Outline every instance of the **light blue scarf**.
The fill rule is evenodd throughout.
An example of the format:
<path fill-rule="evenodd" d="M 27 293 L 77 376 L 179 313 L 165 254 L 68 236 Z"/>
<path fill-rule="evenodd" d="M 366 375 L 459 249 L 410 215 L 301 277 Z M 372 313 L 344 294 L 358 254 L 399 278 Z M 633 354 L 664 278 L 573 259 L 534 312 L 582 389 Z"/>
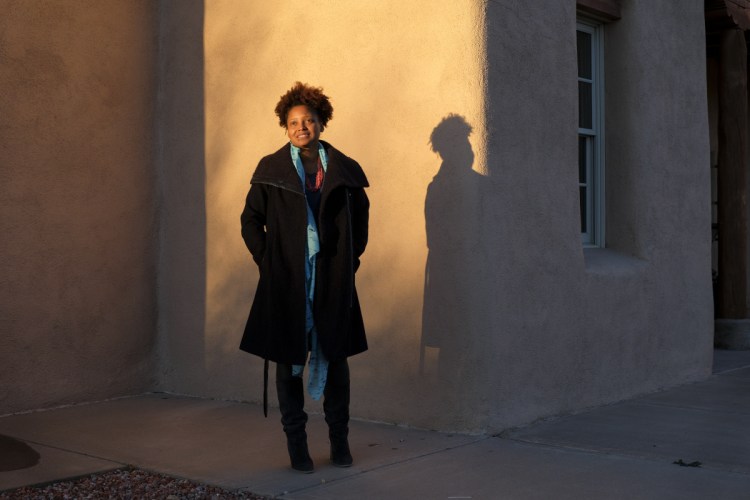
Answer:
<path fill-rule="evenodd" d="M 310 344 L 310 356 L 309 360 L 310 372 L 308 380 L 308 391 L 313 400 L 319 400 L 323 393 L 327 379 L 328 363 L 319 345 L 317 333 L 314 323 L 313 306 L 316 272 L 316 257 L 320 250 L 320 242 L 315 217 L 308 203 L 306 203 L 307 211 L 307 244 L 305 250 L 305 258 L 306 294 L 307 298 L 306 305 L 306 332 L 309 336 Z M 305 188 L 305 173 L 300 155 L 300 148 L 290 144 L 292 162 L 302 183 L 303 193 Z M 323 146 L 319 143 L 319 155 L 324 172 L 327 172 L 327 157 Z M 301 377 L 304 370 L 304 365 L 293 365 L 292 375 Z"/>

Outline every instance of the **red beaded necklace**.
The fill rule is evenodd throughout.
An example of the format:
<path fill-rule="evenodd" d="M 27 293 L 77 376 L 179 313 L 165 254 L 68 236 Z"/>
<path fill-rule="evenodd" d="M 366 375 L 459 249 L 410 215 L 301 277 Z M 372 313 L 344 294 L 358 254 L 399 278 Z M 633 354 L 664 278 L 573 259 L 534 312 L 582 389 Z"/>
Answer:
<path fill-rule="evenodd" d="M 306 174 L 306 190 L 311 192 L 315 192 L 321 189 L 324 177 L 324 172 L 321 161 L 320 156 L 318 156 L 317 163 L 317 171 L 313 174 Z"/>

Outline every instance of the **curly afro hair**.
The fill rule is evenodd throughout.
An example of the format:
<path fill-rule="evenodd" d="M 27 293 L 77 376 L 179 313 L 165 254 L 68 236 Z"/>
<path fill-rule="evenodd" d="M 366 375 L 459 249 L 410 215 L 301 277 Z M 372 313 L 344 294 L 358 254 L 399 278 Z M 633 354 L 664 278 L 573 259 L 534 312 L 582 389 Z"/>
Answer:
<path fill-rule="evenodd" d="M 280 99 L 275 109 L 275 113 L 278 117 L 280 126 L 286 128 L 288 114 L 291 108 L 298 105 L 305 105 L 313 109 L 317 113 L 322 129 L 325 128 L 328 122 L 333 117 L 333 108 L 328 97 L 323 93 L 323 89 L 319 87 L 314 87 L 297 81 L 292 88 L 279 98 Z"/>

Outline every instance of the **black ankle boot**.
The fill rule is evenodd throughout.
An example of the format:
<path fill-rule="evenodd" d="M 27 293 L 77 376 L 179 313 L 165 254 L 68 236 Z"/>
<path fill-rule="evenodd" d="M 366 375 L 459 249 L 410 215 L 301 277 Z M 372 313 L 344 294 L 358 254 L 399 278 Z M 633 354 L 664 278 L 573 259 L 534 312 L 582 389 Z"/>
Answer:
<path fill-rule="evenodd" d="M 295 470 L 305 473 L 312 473 L 314 470 L 314 465 L 309 453 L 306 438 L 306 436 L 301 438 L 299 437 L 293 439 L 289 438 L 287 440 L 287 446 L 291 463 L 291 467 Z"/>
<path fill-rule="evenodd" d="M 353 460 L 349 447 L 347 437 L 330 437 L 331 445 L 331 449 L 330 458 L 331 462 L 334 466 L 346 468 L 352 466 Z"/>

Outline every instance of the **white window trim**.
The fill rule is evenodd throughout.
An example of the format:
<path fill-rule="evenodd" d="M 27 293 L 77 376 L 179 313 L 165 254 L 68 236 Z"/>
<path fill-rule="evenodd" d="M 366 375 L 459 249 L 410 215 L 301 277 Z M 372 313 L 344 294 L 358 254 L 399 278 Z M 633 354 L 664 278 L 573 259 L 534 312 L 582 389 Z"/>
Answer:
<path fill-rule="evenodd" d="M 605 247 L 605 142 L 604 138 L 605 134 L 604 126 L 605 122 L 604 93 L 604 41 L 603 24 L 579 18 L 577 22 L 577 31 L 584 31 L 592 35 L 592 74 L 594 83 L 592 87 L 593 103 L 592 129 L 578 129 L 579 136 L 584 135 L 593 136 L 594 153 L 591 157 L 592 181 L 589 187 L 591 192 L 589 193 L 590 201 L 587 201 L 587 214 L 589 218 L 589 231 L 581 234 L 583 247 Z"/>

